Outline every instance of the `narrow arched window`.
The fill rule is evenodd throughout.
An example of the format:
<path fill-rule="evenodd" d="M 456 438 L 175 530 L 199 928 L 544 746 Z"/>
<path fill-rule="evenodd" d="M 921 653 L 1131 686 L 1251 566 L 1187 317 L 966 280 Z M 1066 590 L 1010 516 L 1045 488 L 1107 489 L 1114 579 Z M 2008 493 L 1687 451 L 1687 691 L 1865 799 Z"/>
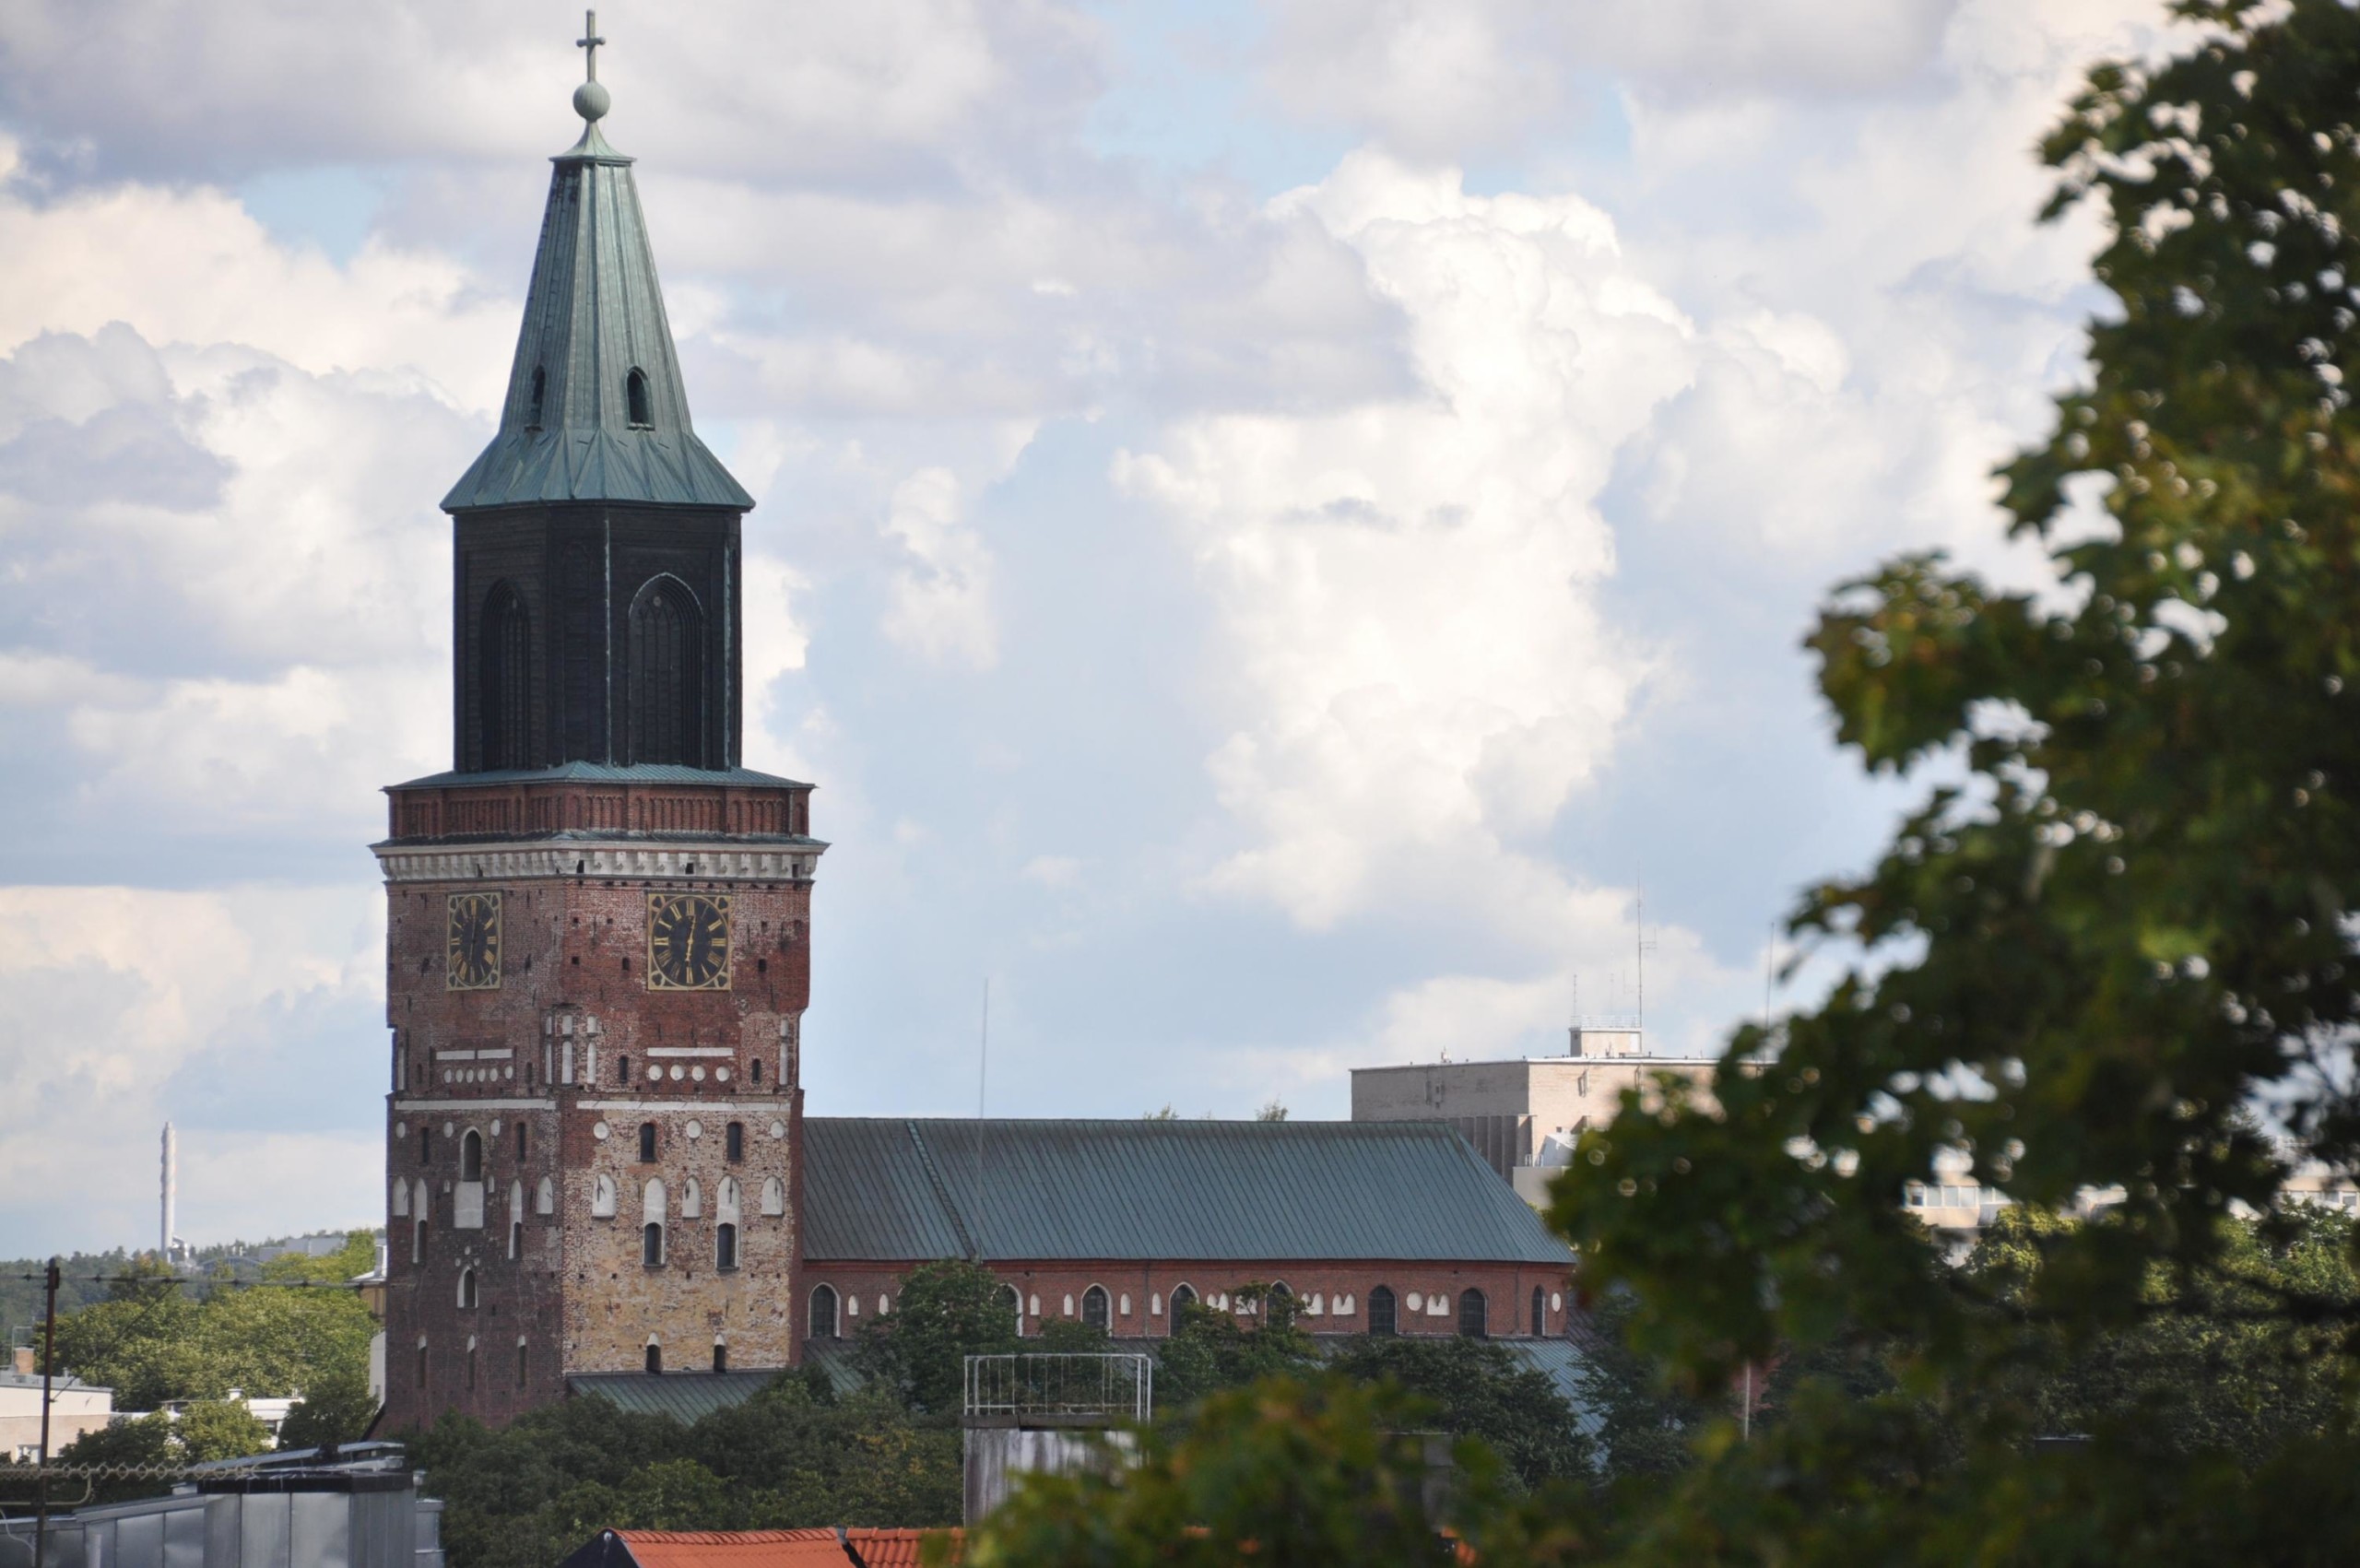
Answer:
<path fill-rule="evenodd" d="M 1368 1332 L 1373 1336 L 1391 1336 L 1398 1333 L 1397 1302 L 1395 1294 L 1389 1287 L 1379 1285 L 1370 1291 L 1368 1304 Z"/>
<path fill-rule="evenodd" d="M 520 1389 L 526 1388 L 528 1382 L 528 1350 L 525 1340 L 520 1339 L 516 1345 L 515 1364 L 515 1386 Z"/>
<path fill-rule="evenodd" d="M 693 595 L 678 578 L 666 574 L 650 581 L 636 595 L 629 612 L 626 684 L 626 737 L 629 763 L 702 764 L 704 686 L 702 615 Z"/>
<path fill-rule="evenodd" d="M 512 1260 L 520 1259 L 523 1245 L 524 1225 L 521 1220 L 512 1220 L 509 1228 L 508 1257 Z"/>
<path fill-rule="evenodd" d="M 1481 1291 L 1470 1289 L 1460 1293 L 1458 1303 L 1458 1332 L 1462 1337 L 1480 1338 L 1487 1337 L 1487 1301 Z"/>
<path fill-rule="evenodd" d="M 647 1345 L 644 1353 L 644 1371 L 649 1374 L 660 1374 L 663 1369 L 660 1345 L 652 1342 Z"/>
<path fill-rule="evenodd" d="M 651 428 L 653 423 L 648 380 L 642 369 L 632 368 L 626 377 L 626 395 L 628 421 L 632 428 Z"/>
<path fill-rule="evenodd" d="M 838 1294 L 831 1285 L 821 1284 L 813 1289 L 810 1296 L 808 1338 L 832 1339 L 838 1336 Z"/>
<path fill-rule="evenodd" d="M 536 367 L 531 377 L 525 424 L 528 430 L 537 430 L 542 429 L 547 383 L 545 368 Z"/>
<path fill-rule="evenodd" d="M 1023 1326 L 1022 1295 L 1013 1286 L 1004 1284 L 999 1288 L 998 1298 L 1001 1306 L 1009 1313 L 1018 1335 L 1021 1337 Z"/>
<path fill-rule="evenodd" d="M 527 1158 L 528 1149 L 527 1124 L 520 1119 L 514 1125 L 515 1156 L 520 1164 Z"/>
<path fill-rule="evenodd" d="M 419 1160 L 421 1164 L 431 1162 L 431 1127 L 421 1126 L 419 1136 Z"/>
<path fill-rule="evenodd" d="M 524 769 L 531 765 L 528 742 L 531 647 L 529 619 L 523 600 L 513 585 L 504 581 L 495 584 L 486 599 L 482 617 L 478 660 L 483 766 L 487 771 Z"/>
<path fill-rule="evenodd" d="M 738 1267 L 738 1225 L 728 1222 L 722 1222 L 716 1226 L 715 1261 L 717 1269 L 725 1271 L 735 1270 Z"/>
<path fill-rule="evenodd" d="M 657 1126 L 652 1122 L 646 1122 L 640 1125 L 638 1132 L 638 1157 L 641 1162 L 652 1162 L 656 1160 Z"/>
<path fill-rule="evenodd" d="M 426 1219 L 420 1218 L 414 1221 L 411 1262 L 416 1266 L 423 1262 L 430 1222 Z"/>
<path fill-rule="evenodd" d="M 1182 1326 L 1186 1312 L 1198 1307 L 1198 1295 L 1190 1285 L 1183 1283 L 1174 1288 L 1170 1296 L 1170 1322 L 1174 1332 Z"/>
<path fill-rule="evenodd" d="M 483 1142 L 480 1133 L 471 1128 L 464 1134 L 461 1145 L 461 1161 L 460 1180 L 467 1182 L 478 1182 L 482 1181 Z"/>
<path fill-rule="evenodd" d="M 393 1218 L 407 1218 L 409 1214 L 409 1189 L 407 1180 L 395 1179 L 391 1185 L 390 1213 Z"/>
<path fill-rule="evenodd" d="M 727 1350 L 725 1340 L 715 1339 L 713 1349 L 713 1370 L 717 1375 L 727 1372 Z"/>
<path fill-rule="evenodd" d="M 554 1189 L 551 1178 L 545 1175 L 538 1182 L 536 1193 L 535 1208 L 537 1213 L 542 1215 L 552 1215 L 554 1210 Z"/>
<path fill-rule="evenodd" d="M 683 1185 L 682 1210 L 683 1218 L 702 1218 L 702 1189 L 699 1181 L 691 1175 Z"/>
<path fill-rule="evenodd" d="M 1086 1326 L 1103 1331 L 1111 1327 L 1110 1302 L 1107 1291 L 1102 1286 L 1092 1285 L 1084 1293 L 1081 1303 L 1081 1319 Z"/>
<path fill-rule="evenodd" d="M 659 1222 L 651 1222 L 643 1225 L 643 1267 L 649 1268 L 662 1267 L 664 1261 L 664 1226 Z"/>
<path fill-rule="evenodd" d="M 459 1279 L 457 1305 L 462 1309 L 475 1309 L 478 1304 L 478 1291 L 477 1276 L 474 1268 L 461 1270 Z"/>
<path fill-rule="evenodd" d="M 1545 1291 L 1540 1287 L 1535 1287 L 1530 1293 L 1529 1330 L 1534 1336 L 1541 1336 L 1547 1333 Z"/>
<path fill-rule="evenodd" d="M 753 1084 L 758 1085 L 761 1082 L 762 1069 L 762 1062 L 757 1057 L 750 1064 L 750 1079 Z"/>
<path fill-rule="evenodd" d="M 743 1161 L 744 1156 L 744 1124 L 734 1121 L 727 1124 L 726 1131 L 726 1159 L 733 1162 Z"/>

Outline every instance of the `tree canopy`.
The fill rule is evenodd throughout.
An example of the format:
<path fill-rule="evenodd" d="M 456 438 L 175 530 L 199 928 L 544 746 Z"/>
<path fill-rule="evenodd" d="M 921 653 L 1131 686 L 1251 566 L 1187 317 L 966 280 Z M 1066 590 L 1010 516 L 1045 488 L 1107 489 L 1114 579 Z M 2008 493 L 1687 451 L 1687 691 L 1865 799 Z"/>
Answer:
<path fill-rule="evenodd" d="M 2304 1228 L 2278 1201 L 2295 1162 L 2350 1170 L 2360 1149 L 2350 914 L 2360 888 L 2359 457 L 2342 383 L 2355 320 L 2346 237 L 2360 218 L 2360 18 L 2331 0 L 2186 0 L 2180 50 L 2164 60 L 2102 65 L 2042 148 L 2059 178 L 2050 213 L 2097 203 L 2110 232 L 2094 270 L 2119 305 L 2089 330 L 2090 382 L 2059 395 L 2052 434 L 2000 470 L 2012 531 L 2047 545 L 2062 583 L 2056 593 L 2002 592 L 1934 557 L 1906 557 L 1841 588 L 1811 639 L 1841 740 L 1876 772 L 1963 765 L 1964 781 L 1931 787 L 1870 871 L 1811 890 L 1789 929 L 1823 952 L 1858 955 L 1822 1007 L 1738 1034 L 1706 1100 L 1683 1094 L 1587 1138 L 1552 1213 L 1581 1252 L 1587 1290 L 1628 1289 L 1634 1340 L 1693 1389 L 1717 1395 L 1741 1365 L 1858 1342 L 1903 1346 L 1890 1393 L 1847 1397 L 1834 1381 L 1803 1382 L 1768 1441 L 1743 1450 L 1720 1436 L 1627 1560 L 1954 1561 L 1994 1545 L 2039 1561 L 2115 1561 L 2135 1540 L 2168 1562 L 2308 1550 L 2360 1529 L 2353 1509 L 2313 1510 L 2327 1467 L 2358 1458 L 2342 1399 L 2307 1400 L 2307 1420 L 2237 1449 L 2235 1424 L 2154 1423 L 2090 1401 L 2088 1431 L 2059 1431 L 2058 1379 L 2096 1376 L 2089 1348 L 2105 1340 L 2161 1355 L 2179 1325 L 2236 1311 L 2313 1328 L 2300 1350 L 2348 1380 L 2354 1304 L 2306 1269 L 2261 1263 Z M 1898 1198 L 1941 1155 L 1959 1156 L 2033 1215 L 2062 1215 L 2107 1197 L 2083 1223 L 2020 1223 L 1977 1269 L 1950 1270 Z"/>

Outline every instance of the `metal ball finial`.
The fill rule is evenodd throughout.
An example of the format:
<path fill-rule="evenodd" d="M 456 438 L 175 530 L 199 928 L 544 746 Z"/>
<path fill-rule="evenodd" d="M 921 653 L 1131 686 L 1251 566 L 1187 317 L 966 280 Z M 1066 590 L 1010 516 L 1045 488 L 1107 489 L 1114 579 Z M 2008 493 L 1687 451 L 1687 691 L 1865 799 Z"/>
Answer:
<path fill-rule="evenodd" d="M 586 10 L 584 35 L 576 44 L 585 51 L 585 81 L 577 88 L 572 96 L 572 104 L 578 114 L 586 122 L 594 124 L 608 112 L 611 102 L 608 92 L 596 79 L 596 49 L 607 41 L 597 34 L 595 10 Z"/>

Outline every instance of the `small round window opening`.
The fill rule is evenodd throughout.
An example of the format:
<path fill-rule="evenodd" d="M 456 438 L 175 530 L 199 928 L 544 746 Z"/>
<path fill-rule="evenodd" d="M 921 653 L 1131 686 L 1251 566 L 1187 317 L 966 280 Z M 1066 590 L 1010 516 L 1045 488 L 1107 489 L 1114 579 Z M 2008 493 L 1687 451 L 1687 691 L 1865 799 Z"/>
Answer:
<path fill-rule="evenodd" d="M 642 369 L 632 368 L 626 378 L 626 401 L 629 425 L 636 429 L 651 429 L 653 423 L 647 378 Z"/>

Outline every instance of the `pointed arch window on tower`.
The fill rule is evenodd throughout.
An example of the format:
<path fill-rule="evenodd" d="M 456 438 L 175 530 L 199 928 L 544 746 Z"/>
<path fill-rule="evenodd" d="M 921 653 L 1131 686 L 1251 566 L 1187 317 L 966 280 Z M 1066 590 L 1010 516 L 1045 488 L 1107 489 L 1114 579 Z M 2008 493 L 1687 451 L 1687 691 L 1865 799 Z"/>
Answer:
<path fill-rule="evenodd" d="M 526 419 L 525 423 L 528 430 L 537 431 L 542 430 L 547 380 L 545 368 L 536 367 L 532 373 Z"/>
<path fill-rule="evenodd" d="M 693 595 L 679 579 L 667 574 L 655 578 L 640 590 L 630 609 L 628 631 L 626 762 L 703 766 L 704 648 L 702 616 Z"/>
<path fill-rule="evenodd" d="M 653 424 L 648 380 L 643 371 L 634 367 L 628 373 L 625 385 L 628 422 L 632 429 L 651 429 Z"/>
<path fill-rule="evenodd" d="M 529 766 L 528 745 L 531 643 L 528 614 L 514 585 L 503 581 L 496 584 L 485 601 L 479 646 L 480 707 L 484 768 L 488 771 L 521 769 Z"/>

